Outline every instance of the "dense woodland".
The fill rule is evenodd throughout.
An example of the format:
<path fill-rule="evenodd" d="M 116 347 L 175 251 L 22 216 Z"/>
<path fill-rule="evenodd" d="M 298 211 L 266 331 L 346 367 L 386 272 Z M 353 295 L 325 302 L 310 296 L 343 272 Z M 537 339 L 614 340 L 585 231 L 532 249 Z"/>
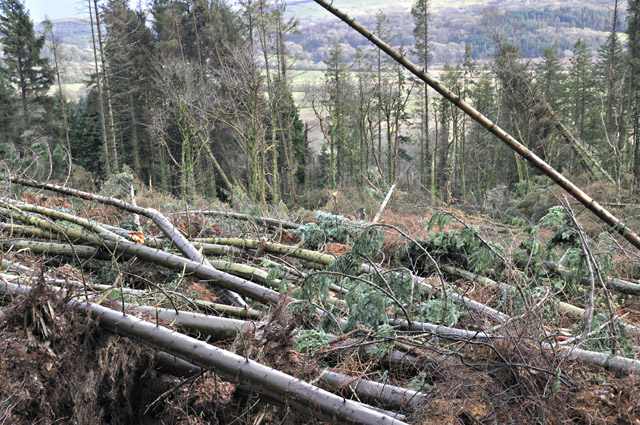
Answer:
<path fill-rule="evenodd" d="M 87 76 L 88 93 L 80 102 L 70 102 L 60 93 L 61 51 L 53 26 L 47 24 L 45 33 L 37 36 L 24 5 L 17 1 L 2 1 L 1 27 L 3 52 L 1 80 L 2 112 L 0 144 L 7 168 L 35 177 L 104 179 L 126 167 L 146 184 L 190 200 L 197 196 L 226 199 L 239 195 L 252 201 L 295 204 L 298 197 L 318 189 L 400 183 L 446 202 L 457 198 L 480 205 L 487 190 L 502 185 L 525 195 L 536 176 L 516 156 L 449 104 L 423 88 L 400 67 L 370 46 L 362 45 L 350 56 L 337 38 L 328 45 L 323 82 L 309 86 L 304 99 L 294 102 L 290 66 L 297 58 L 287 50 L 288 40 L 296 35 L 297 20 L 285 17 L 285 2 L 246 1 L 234 9 L 224 2 L 153 1 L 145 12 L 131 9 L 126 1 L 86 2 L 93 23 L 94 73 Z M 531 48 L 504 34 L 496 23 L 490 30 L 492 62 L 477 64 L 473 46 L 467 45 L 462 63 L 447 63 L 439 76 L 441 81 L 550 163 L 572 175 L 586 175 L 634 192 L 640 170 L 636 68 L 636 2 L 629 2 L 624 21 L 618 2 L 612 2 L 612 12 L 608 18 L 609 35 L 594 58 L 584 41 L 575 42 L 570 60 L 559 60 L 564 47 L 556 43 L 543 49 L 541 60 L 532 63 L 519 57 Z M 428 70 L 431 54 L 429 1 L 417 1 L 411 12 L 414 44 L 398 47 Z M 547 25 L 548 10 L 504 14 L 495 19 Z M 380 11 L 371 30 L 393 44 L 396 36 L 388 18 Z M 573 20 L 600 25 L 594 14 L 583 11 Z M 298 115 L 300 107 L 312 108 L 316 119 L 302 122 Z M 320 146 L 309 146 L 309 128 L 323 135 Z M 556 19 L 569 20 L 562 12 Z M 484 36 L 483 49 L 490 43 Z"/>

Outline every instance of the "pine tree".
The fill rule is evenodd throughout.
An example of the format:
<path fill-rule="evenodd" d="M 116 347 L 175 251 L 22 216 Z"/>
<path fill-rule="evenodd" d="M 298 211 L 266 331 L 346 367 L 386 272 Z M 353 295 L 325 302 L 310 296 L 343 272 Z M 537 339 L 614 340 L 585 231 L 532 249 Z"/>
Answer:
<path fill-rule="evenodd" d="M 148 64 L 154 60 L 155 49 L 153 35 L 146 25 L 146 18 L 144 12 L 131 10 L 126 0 L 109 0 L 104 9 L 104 23 L 106 27 L 105 50 L 107 61 L 107 73 L 112 76 L 110 81 L 113 101 L 115 125 L 119 130 L 117 144 L 123 148 L 123 159 L 136 173 L 142 181 L 157 180 L 151 168 L 163 167 L 162 163 L 156 165 L 153 156 L 143 152 L 153 152 L 152 143 L 148 130 L 150 121 L 149 114 L 149 104 L 154 95 L 152 86 L 153 70 Z"/>
<path fill-rule="evenodd" d="M 565 98 L 564 94 L 565 86 L 565 77 L 559 56 L 559 51 L 557 42 L 551 47 L 543 48 L 542 62 L 538 66 L 538 82 L 541 87 L 541 93 L 552 108 L 556 113 L 562 110 L 562 103 Z"/>
<path fill-rule="evenodd" d="M 0 0 L 0 33 L 5 35 L 0 41 L 3 45 L 4 63 L 9 80 L 19 90 L 22 104 L 23 131 L 28 132 L 31 128 L 39 113 L 38 108 L 45 102 L 49 89 L 53 83 L 53 73 L 46 58 L 41 57 L 41 53 L 45 40 L 44 35 L 35 37 L 33 24 L 24 5 L 21 0 Z"/>
<path fill-rule="evenodd" d="M 9 81 L 5 71 L 0 66 L 0 156 L 7 159 L 11 144 L 15 141 L 14 126 L 14 111 L 16 100 L 13 91 L 9 85 Z"/>
<path fill-rule="evenodd" d="M 428 72 L 431 55 L 429 45 L 429 24 L 431 19 L 430 14 L 430 0 L 416 0 L 412 7 L 411 12 L 415 25 L 413 31 L 415 42 L 414 51 L 418 56 L 421 64 L 425 72 Z M 429 87 L 425 83 L 422 92 L 422 129 L 423 133 L 420 142 L 420 170 L 423 177 L 423 181 L 426 181 L 426 171 L 428 167 L 431 173 L 435 173 L 434 167 L 429 167 L 430 159 L 429 109 Z M 435 201 L 435 188 L 432 186 L 432 201 Z M 435 182 L 435 175 L 432 175 L 430 181 Z"/>
<path fill-rule="evenodd" d="M 348 143 L 348 132 L 347 121 L 349 114 L 349 97 L 351 90 L 351 81 L 349 73 L 349 67 L 347 63 L 343 47 L 338 40 L 334 39 L 329 49 L 327 58 L 325 62 L 327 67 L 324 76 L 324 97 L 321 103 L 325 111 L 319 111 L 314 107 L 316 114 L 320 120 L 320 126 L 329 147 L 329 185 L 331 189 L 337 188 L 338 177 L 342 176 L 343 170 L 341 166 Z"/>
<path fill-rule="evenodd" d="M 568 71 L 567 82 L 568 90 L 567 109 L 568 115 L 577 129 L 580 140 L 588 140 L 592 139 L 593 133 L 588 131 L 593 125 L 593 120 L 590 119 L 593 113 L 594 100 L 594 88 L 595 84 L 592 66 L 592 57 L 589 52 L 587 44 L 580 38 L 574 45 L 573 54 L 570 60 L 571 66 Z"/>
<path fill-rule="evenodd" d="M 631 115 L 632 139 L 634 149 L 633 162 L 634 185 L 637 192 L 640 188 L 640 0 L 628 0 L 627 16 L 628 28 L 627 30 L 628 38 L 629 60 L 631 69 L 630 88 Z"/>
<path fill-rule="evenodd" d="M 602 102 L 603 108 L 601 120 L 604 124 L 600 139 L 607 142 L 601 148 L 603 152 L 609 152 L 605 157 L 608 161 L 607 165 L 618 185 L 625 173 L 625 169 L 630 151 L 627 147 L 628 115 L 628 106 L 625 100 L 625 92 L 628 88 L 628 72 L 624 49 L 618 33 L 619 29 L 619 1 L 615 0 L 611 18 L 610 32 L 605 43 L 600 47 L 599 52 L 600 59 L 596 67 L 596 76 L 604 90 Z"/>

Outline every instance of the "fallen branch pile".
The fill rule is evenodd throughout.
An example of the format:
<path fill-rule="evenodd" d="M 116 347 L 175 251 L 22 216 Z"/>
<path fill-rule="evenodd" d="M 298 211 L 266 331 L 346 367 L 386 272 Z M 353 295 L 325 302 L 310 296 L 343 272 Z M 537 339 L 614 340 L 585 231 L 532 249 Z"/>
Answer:
<path fill-rule="evenodd" d="M 1 294 L 7 309 L 0 309 L 0 331 L 15 296 L 29 297 L 35 287 L 47 285 L 58 302 L 97 320 L 102 328 L 153 349 L 156 368 L 187 377 L 147 406 L 180 401 L 180 388 L 209 371 L 233 385 L 236 400 L 256 394 L 264 406 L 285 406 L 300 414 L 330 423 L 386 423 L 525 421 L 547 417 L 559 402 L 583 396 L 585 376 L 595 374 L 605 380 L 630 379 L 640 371 L 637 355 L 638 315 L 624 308 L 638 293 L 639 284 L 606 275 L 606 264 L 591 254 L 590 242 L 578 224 L 571 235 L 575 248 L 547 246 L 546 257 L 540 259 L 537 235 L 508 251 L 459 219 L 460 230 L 446 232 L 441 216 L 434 216 L 428 229 L 440 228 L 426 240 L 418 240 L 392 226 L 351 222 L 343 217 L 319 213 L 317 222 L 302 224 L 260 216 L 205 210 L 166 214 L 122 200 L 49 184 L 13 179 L 14 183 L 67 196 L 64 208 L 40 205 L 9 197 L 0 198 Z M 199 232 L 206 237 L 190 238 L 179 229 L 179 217 L 198 217 Z M 579 248 L 582 241 L 584 267 L 563 267 L 563 259 Z M 112 220 L 97 219 L 85 212 L 100 205 L 115 208 Z M 558 419 L 587 418 L 577 405 L 554 413 Z M 332 244 L 346 247 L 340 257 L 318 250 Z M 124 229 L 130 213 L 143 217 L 139 225 Z M 256 413 L 242 409 L 242 423 L 254 422 Z M 288 409 L 270 411 L 274 422 L 282 419 Z M 559 265 L 551 261 L 553 250 L 564 253 Z M 10 417 L 14 405 L 0 419 Z M 289 243 L 280 243 L 285 233 Z"/>

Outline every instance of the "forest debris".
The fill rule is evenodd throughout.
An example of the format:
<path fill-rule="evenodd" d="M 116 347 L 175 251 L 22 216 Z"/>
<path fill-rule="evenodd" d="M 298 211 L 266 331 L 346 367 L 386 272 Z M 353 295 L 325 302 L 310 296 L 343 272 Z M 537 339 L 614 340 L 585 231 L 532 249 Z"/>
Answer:
<path fill-rule="evenodd" d="M 216 372 L 220 376 L 232 382 L 248 386 L 258 393 L 262 393 L 271 398 L 275 398 L 293 408 L 307 413 L 316 418 L 334 423 L 379 424 L 393 424 L 402 425 L 402 422 L 383 414 L 374 411 L 360 404 L 343 399 L 284 373 L 195 339 L 168 329 L 93 303 L 72 299 L 67 302 L 72 307 L 87 311 L 103 326 L 121 335 L 125 335 L 148 345 L 159 348 L 182 359 Z M 30 287 L 16 285 L 0 280 L 0 290 L 20 294 L 30 293 Z"/>

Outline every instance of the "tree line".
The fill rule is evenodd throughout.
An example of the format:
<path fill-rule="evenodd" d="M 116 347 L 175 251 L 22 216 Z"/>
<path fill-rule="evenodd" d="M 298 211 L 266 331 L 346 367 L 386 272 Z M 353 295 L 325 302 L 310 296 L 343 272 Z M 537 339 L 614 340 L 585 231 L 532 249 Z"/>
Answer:
<path fill-rule="evenodd" d="M 372 46 L 362 46 L 349 58 L 339 40 L 330 42 L 322 82 L 306 88 L 304 104 L 315 116 L 314 122 L 302 123 L 292 84 L 295 57 L 288 49 L 288 41 L 298 31 L 296 19 L 287 18 L 285 1 L 245 0 L 234 9 L 223 0 L 151 0 L 146 11 L 132 9 L 126 0 L 86 0 L 86 9 L 92 21 L 93 71 L 87 78 L 87 95 L 77 103 L 66 100 L 60 85 L 62 49 L 51 24 L 38 36 L 21 0 L 0 0 L 0 29 L 3 54 L 0 69 L 0 153 L 6 169 L 40 178 L 64 179 L 85 169 L 97 180 L 127 170 L 148 185 L 183 197 L 239 197 L 263 203 L 296 202 L 301 193 L 348 186 L 378 188 L 400 183 L 435 200 L 480 202 L 487 191 L 501 184 L 525 194 L 535 182 L 535 174 L 518 157 L 467 118 L 451 104 L 435 96 Z M 563 60 L 558 43 L 544 49 L 542 58 L 535 62 L 521 60 L 521 50 L 496 31 L 493 36 L 494 56 L 490 64 L 476 62 L 473 46 L 467 45 L 462 63 L 446 64 L 438 78 L 458 95 L 467 100 L 546 161 L 568 173 L 606 182 L 620 189 L 638 191 L 640 176 L 640 142 L 637 137 L 640 111 L 640 44 L 638 33 L 640 2 L 628 1 L 625 23 L 617 0 L 612 2 L 608 37 L 594 58 L 584 40 L 574 43 L 569 61 Z M 414 45 L 398 47 L 429 71 L 431 60 L 431 1 L 416 0 L 411 11 Z M 391 45 L 397 35 L 383 12 L 376 16 L 374 32 Z M 314 154 L 308 135 L 311 128 L 322 136 L 319 152 Z M 52 60 L 44 59 L 43 50 L 48 49 Z"/>

